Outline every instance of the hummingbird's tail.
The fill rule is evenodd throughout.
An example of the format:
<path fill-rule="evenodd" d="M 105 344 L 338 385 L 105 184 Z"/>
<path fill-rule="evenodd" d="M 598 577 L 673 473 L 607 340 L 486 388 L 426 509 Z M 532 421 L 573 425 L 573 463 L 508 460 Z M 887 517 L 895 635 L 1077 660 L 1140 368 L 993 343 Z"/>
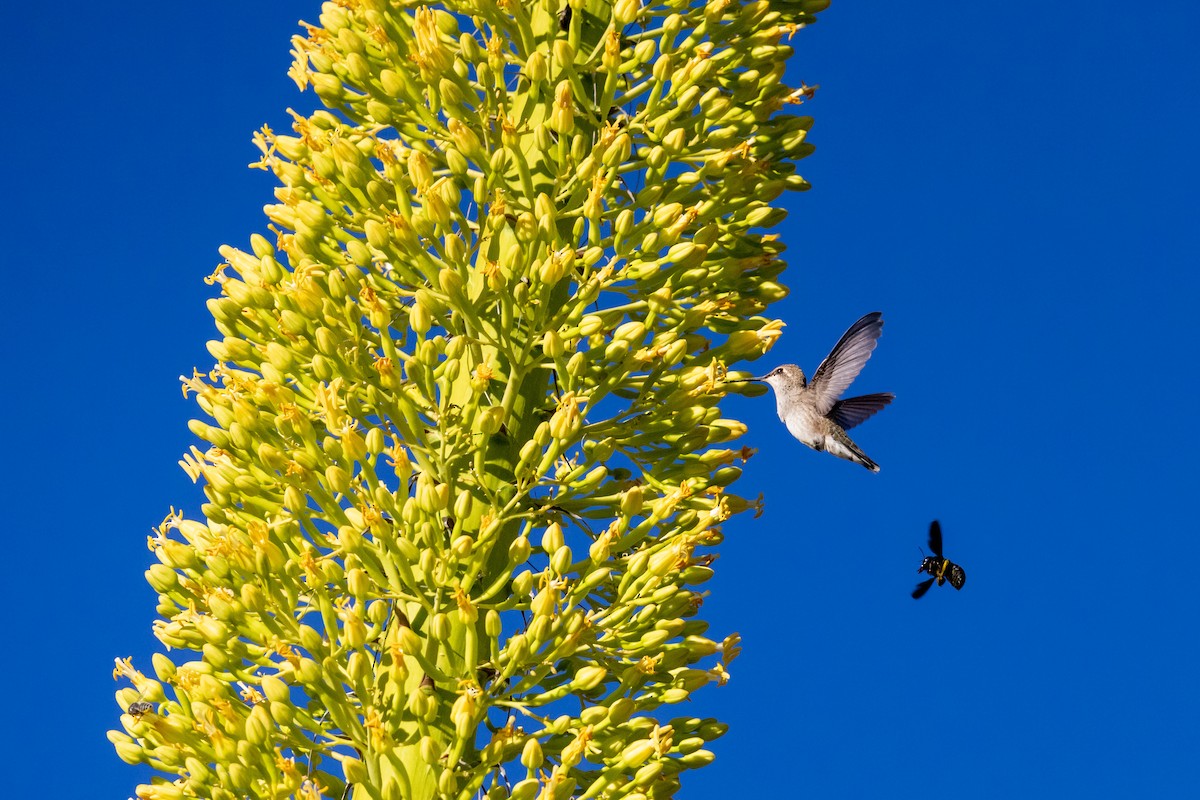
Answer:
<path fill-rule="evenodd" d="M 880 467 L 859 448 L 845 433 L 826 439 L 826 447 L 832 454 L 844 459 L 860 464 L 871 471 L 876 473 L 880 472 Z"/>

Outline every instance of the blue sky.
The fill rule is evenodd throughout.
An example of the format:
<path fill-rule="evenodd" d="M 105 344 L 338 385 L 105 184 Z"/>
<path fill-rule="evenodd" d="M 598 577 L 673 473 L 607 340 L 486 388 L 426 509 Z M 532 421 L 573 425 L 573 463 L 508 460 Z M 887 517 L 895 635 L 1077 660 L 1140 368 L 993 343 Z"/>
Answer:
<path fill-rule="evenodd" d="M 800 166 L 816 188 L 789 200 L 786 332 L 769 358 L 813 369 L 848 325 L 870 309 L 885 312 L 883 341 L 853 389 L 896 392 L 896 403 L 856 430 L 856 440 L 883 468 L 878 476 L 783 438 L 770 398 L 731 398 L 726 412 L 751 424 L 747 443 L 759 449 L 738 487 L 769 499 L 764 518 L 730 523 L 705 610 L 716 634 L 739 630 L 746 644 L 727 687 L 700 692 L 686 712 L 732 723 L 714 765 L 689 776 L 682 800 L 753 790 L 757 796 L 910 798 L 937 792 L 972 798 L 1194 796 L 1200 786 L 1200 716 L 1196 498 L 1197 402 L 1195 308 L 1200 298 L 1196 128 L 1200 118 L 1199 8 L 1187 3 L 1066 2 L 1009 7 L 942 0 L 914 5 L 839 2 L 795 39 L 794 79 L 822 86 L 810 106 L 818 152 Z M 3 196 L 5 389 L 0 395 L 8 443 L 4 474 L 9 575 L 2 588 L 11 645 L 3 669 L 10 797 L 127 796 L 143 775 L 117 761 L 103 733 L 117 722 L 111 658 L 131 654 L 147 664 L 154 599 L 141 576 L 150 559 L 144 537 L 172 506 L 195 509 L 201 496 L 175 463 L 192 441 L 176 376 L 211 363 L 203 344 L 214 332 L 204 305 L 220 243 L 242 244 L 262 227 L 274 179 L 243 166 L 257 157 L 249 135 L 264 122 L 286 129 L 286 106 L 308 106 L 285 75 L 296 18 L 316 18 L 316 5 L 213 2 L 182 11 L 142 2 L 112 6 L 73 2 L 12 8 Z M 935 587 L 920 603 L 909 599 L 930 519 L 942 520 L 947 554 L 967 568 L 964 591 Z"/>

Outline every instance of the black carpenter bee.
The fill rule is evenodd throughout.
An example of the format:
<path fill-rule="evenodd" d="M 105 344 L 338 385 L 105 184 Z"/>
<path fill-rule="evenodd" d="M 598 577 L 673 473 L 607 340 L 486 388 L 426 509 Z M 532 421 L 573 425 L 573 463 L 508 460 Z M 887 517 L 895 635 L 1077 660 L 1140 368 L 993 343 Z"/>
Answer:
<path fill-rule="evenodd" d="M 917 571 L 928 573 L 931 577 L 917 585 L 912 592 L 912 597 L 917 600 L 924 595 L 935 581 L 940 585 L 948 581 L 956 590 L 960 590 L 965 583 L 965 572 L 961 566 L 946 559 L 942 553 L 942 535 L 939 521 L 935 520 L 930 524 L 928 543 L 933 555 L 925 556 Z"/>

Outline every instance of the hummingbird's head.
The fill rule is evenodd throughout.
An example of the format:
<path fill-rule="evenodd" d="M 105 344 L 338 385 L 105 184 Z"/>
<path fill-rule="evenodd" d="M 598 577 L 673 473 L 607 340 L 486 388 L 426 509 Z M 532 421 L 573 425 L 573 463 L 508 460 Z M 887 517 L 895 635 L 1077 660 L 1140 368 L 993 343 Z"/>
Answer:
<path fill-rule="evenodd" d="M 775 368 L 760 378 L 752 379 L 758 382 L 763 382 L 768 384 L 778 393 L 782 391 L 804 389 L 808 383 L 802 369 L 794 364 L 786 364 Z"/>

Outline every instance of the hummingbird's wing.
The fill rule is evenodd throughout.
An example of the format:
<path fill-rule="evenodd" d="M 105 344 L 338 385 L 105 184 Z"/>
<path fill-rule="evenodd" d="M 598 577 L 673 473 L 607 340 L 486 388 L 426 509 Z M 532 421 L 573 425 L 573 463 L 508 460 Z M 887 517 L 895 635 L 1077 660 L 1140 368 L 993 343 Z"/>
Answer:
<path fill-rule="evenodd" d="M 827 416 L 844 430 L 848 430 L 858 425 L 890 403 L 896 396 L 891 393 L 879 393 L 848 398 L 835 402 Z"/>
<path fill-rule="evenodd" d="M 871 312 L 860 319 L 847 330 L 824 361 L 820 364 L 808 386 L 820 414 L 827 415 L 841 395 L 855 379 L 871 355 L 881 334 L 883 324 L 881 312 Z"/>
<path fill-rule="evenodd" d="M 943 558 L 942 551 L 943 551 L 942 534 L 939 521 L 935 520 L 931 522 L 929 531 L 928 544 L 933 554 L 939 558 Z"/>

